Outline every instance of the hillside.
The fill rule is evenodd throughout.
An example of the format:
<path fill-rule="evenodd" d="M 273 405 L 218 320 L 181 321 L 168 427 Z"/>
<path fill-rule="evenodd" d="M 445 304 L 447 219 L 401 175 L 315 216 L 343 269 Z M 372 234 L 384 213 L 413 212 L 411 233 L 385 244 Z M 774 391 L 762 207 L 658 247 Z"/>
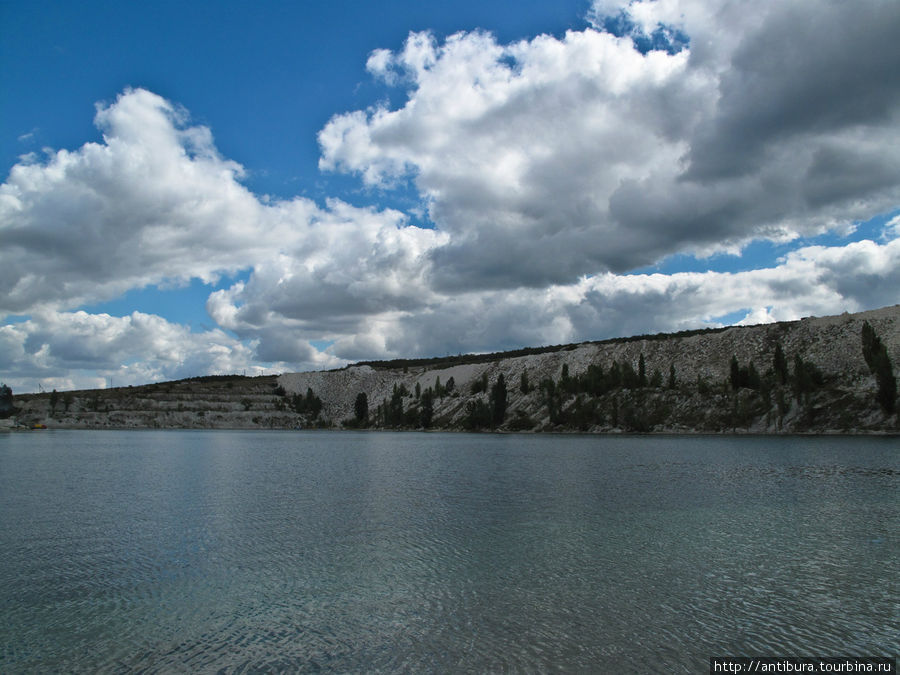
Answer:
<path fill-rule="evenodd" d="M 16 396 L 19 423 L 43 423 L 50 427 L 101 428 L 419 428 L 463 430 L 627 432 L 728 432 L 761 433 L 818 432 L 897 432 L 900 428 L 896 411 L 888 412 L 878 399 L 879 384 L 864 357 L 861 335 L 865 321 L 874 329 L 893 365 L 900 363 L 900 305 L 867 312 L 754 326 L 628 338 L 487 355 L 470 355 L 429 359 L 362 363 L 339 370 L 260 377 L 212 376 L 136 387 Z M 775 360 L 779 348 L 784 357 L 780 367 Z"/>

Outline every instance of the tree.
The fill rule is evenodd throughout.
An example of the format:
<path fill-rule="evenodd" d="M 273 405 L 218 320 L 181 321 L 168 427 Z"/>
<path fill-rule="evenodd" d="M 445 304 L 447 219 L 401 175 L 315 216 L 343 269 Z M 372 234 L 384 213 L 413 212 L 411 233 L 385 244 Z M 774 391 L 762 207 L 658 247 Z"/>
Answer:
<path fill-rule="evenodd" d="M 871 372 L 875 375 L 878 387 L 876 398 L 879 404 L 886 413 L 893 413 L 896 407 L 897 389 L 896 379 L 893 373 L 893 367 L 886 348 L 869 323 L 865 321 L 862 328 L 862 346 L 864 358 Z"/>
<path fill-rule="evenodd" d="M 569 368 L 567 363 L 563 363 L 562 367 L 560 381 L 560 387 L 564 390 L 568 391 L 570 387 L 570 381 Z"/>
<path fill-rule="evenodd" d="M 368 418 L 368 405 L 367 394 L 364 392 L 360 392 L 357 396 L 354 405 L 354 409 L 356 420 L 361 423 L 365 423 Z"/>
<path fill-rule="evenodd" d="M 471 390 L 472 394 L 482 393 L 487 391 L 488 385 L 488 376 L 485 370 L 480 378 L 474 381 L 471 386 Z"/>
<path fill-rule="evenodd" d="M 668 389 L 673 390 L 676 388 L 677 384 L 676 377 L 676 373 L 675 369 L 674 364 L 670 364 L 669 374 L 668 379 L 667 385 Z"/>
<path fill-rule="evenodd" d="M 606 383 L 603 370 L 601 365 L 591 363 L 581 378 L 580 385 L 581 390 L 594 396 L 598 396 L 605 392 L 606 388 Z"/>
<path fill-rule="evenodd" d="M 552 378 L 546 378 L 540 382 L 540 391 L 544 402 L 548 409 L 549 420 L 551 424 L 559 424 L 561 417 L 561 411 L 562 405 L 561 396 Z"/>
<path fill-rule="evenodd" d="M 648 383 L 647 379 L 646 370 L 646 366 L 644 356 L 642 352 L 639 357 L 638 372 L 638 386 L 642 388 L 646 387 Z"/>
<path fill-rule="evenodd" d="M 11 388 L 5 384 L 0 383 L 0 418 L 5 418 L 10 416 L 15 413 L 15 408 L 13 404 L 13 394 Z"/>
<path fill-rule="evenodd" d="M 50 412 L 51 416 L 55 414 L 55 409 L 58 403 L 59 399 L 59 395 L 56 389 L 53 389 L 51 393 L 49 398 Z"/>
<path fill-rule="evenodd" d="M 520 379 L 520 392 L 523 394 L 528 394 L 531 389 L 528 380 L 527 370 L 523 370 Z"/>
<path fill-rule="evenodd" d="M 385 414 L 386 418 L 386 426 L 401 426 L 404 420 L 403 407 L 403 390 L 395 384 L 393 388 L 392 395 Z"/>
<path fill-rule="evenodd" d="M 758 391 L 762 385 L 762 380 L 752 360 L 746 368 L 746 386 L 751 389 Z M 742 373 L 743 375 L 743 368 Z"/>
<path fill-rule="evenodd" d="M 491 425 L 492 416 L 490 407 L 485 401 L 480 398 L 469 400 L 466 404 L 466 415 L 463 421 L 463 426 L 470 430 L 486 428 Z"/>
<path fill-rule="evenodd" d="M 779 383 L 783 385 L 786 384 L 788 377 L 788 366 L 786 357 L 780 343 L 777 343 L 773 359 L 773 369 L 778 379 Z"/>
<path fill-rule="evenodd" d="M 812 362 L 804 361 L 800 355 L 796 354 L 794 358 L 794 368 L 793 383 L 795 396 L 799 402 L 804 394 L 808 396 L 813 391 L 824 383 L 824 378 L 820 370 Z"/>
<path fill-rule="evenodd" d="M 638 388 L 639 383 L 639 378 L 631 363 L 626 361 L 621 364 L 621 383 L 623 387 L 630 389 Z"/>
<path fill-rule="evenodd" d="M 622 376 L 621 368 L 618 362 L 613 362 L 607 375 L 607 379 L 610 389 L 614 389 L 622 386 L 623 379 Z"/>
<path fill-rule="evenodd" d="M 291 398 L 291 402 L 294 409 L 298 414 L 304 414 L 313 419 L 317 418 L 323 406 L 321 399 L 315 395 L 311 388 L 308 387 L 306 395 L 294 394 Z M 241 402 L 245 404 L 245 409 L 249 409 L 246 404 L 250 399 L 245 399 Z"/>
<path fill-rule="evenodd" d="M 423 428 L 429 428 L 432 424 L 434 408 L 433 404 L 434 398 L 434 391 L 429 387 L 423 393 L 421 399 L 421 407 L 419 413 L 420 419 L 420 423 Z"/>
<path fill-rule="evenodd" d="M 507 389 L 504 376 L 501 372 L 491 391 L 491 407 L 494 426 L 500 426 L 503 422 L 505 418 L 507 403 Z"/>
<path fill-rule="evenodd" d="M 446 384 L 444 388 L 444 394 L 450 394 L 455 388 L 455 380 L 451 375 L 448 379 Z"/>
<path fill-rule="evenodd" d="M 736 355 L 733 355 L 730 364 L 730 383 L 733 391 L 737 391 L 741 385 L 740 370 Z"/>
<path fill-rule="evenodd" d="M 746 366 L 740 366 L 735 356 L 733 355 L 730 366 L 730 375 L 729 379 L 732 390 L 736 391 L 741 388 L 747 388 L 755 390 L 759 390 L 761 386 L 761 379 L 752 361 Z"/>

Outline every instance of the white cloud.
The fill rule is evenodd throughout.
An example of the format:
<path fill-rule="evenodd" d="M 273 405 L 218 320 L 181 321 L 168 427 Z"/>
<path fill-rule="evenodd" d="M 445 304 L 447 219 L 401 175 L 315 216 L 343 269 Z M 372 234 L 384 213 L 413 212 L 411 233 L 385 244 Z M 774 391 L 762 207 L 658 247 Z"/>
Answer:
<path fill-rule="evenodd" d="M 218 153 L 210 129 L 192 124 L 186 111 L 150 92 L 134 89 L 96 110 L 104 141 L 20 160 L 0 189 L 0 314 L 27 314 L 30 319 L 0 327 L 0 371 L 13 382 L 61 382 L 65 371 L 81 385 L 109 377 L 123 383 L 256 368 L 297 369 L 342 366 L 347 360 L 492 350 L 703 326 L 725 315 L 745 316 L 741 323 L 789 319 L 883 306 L 900 301 L 900 229 L 893 218 L 879 241 L 798 249 L 774 267 L 737 273 L 621 275 L 678 251 L 733 251 L 756 237 L 788 242 L 799 234 L 851 231 L 853 223 L 896 208 L 900 198 L 900 56 L 890 27 L 900 24 L 900 4 L 868 1 L 853 4 L 762 1 L 748 17 L 745 4 L 723 0 L 637 0 L 627 3 L 595 2 L 592 28 L 505 44 L 482 32 L 460 33 L 440 42 L 428 33 L 412 33 L 400 51 L 375 50 L 365 64 L 373 76 L 411 88 L 404 106 L 339 113 L 319 133 L 322 169 L 359 173 L 365 184 L 385 190 L 411 176 L 435 229 L 414 228 L 400 211 L 302 199 L 276 200 L 255 195 L 242 184 L 243 167 Z M 123 318 L 69 311 L 150 284 L 174 284 L 196 278 L 208 281 L 245 269 L 247 279 L 210 294 L 206 308 L 220 328 L 200 333 L 139 312 Z M 690 48 L 641 52 L 634 45 L 660 29 L 687 34 Z M 605 31 L 604 16 L 627 17 L 634 29 L 620 37 Z M 313 343 L 333 342 L 323 353 Z"/>
<path fill-rule="evenodd" d="M 42 311 L 27 321 L 0 327 L 0 367 L 5 381 L 18 391 L 35 391 L 39 382 L 45 389 L 105 386 L 111 379 L 115 385 L 135 384 L 194 376 L 198 374 L 220 374 L 246 371 L 250 374 L 260 374 L 267 370 L 256 365 L 253 349 L 220 330 L 192 333 L 187 327 L 171 323 L 160 317 L 136 312 L 124 317 L 78 312 Z"/>
<path fill-rule="evenodd" d="M 882 238 L 887 239 L 896 238 L 900 237 L 900 214 L 892 218 L 886 223 L 882 237 Z"/>
<path fill-rule="evenodd" d="M 17 391 L 35 389 L 38 381 L 46 388 L 102 386 L 111 378 L 117 385 L 172 379 L 204 373 L 263 372 L 338 367 L 352 360 L 493 350 L 717 325 L 713 318 L 744 311 L 742 324 L 786 320 L 872 308 L 897 302 L 896 288 L 900 287 L 900 238 L 881 244 L 865 240 L 840 247 L 808 247 L 791 253 L 777 267 L 736 273 L 698 273 L 631 275 L 604 274 L 546 288 L 470 292 L 452 295 L 430 294 L 408 310 L 364 308 L 341 315 L 321 309 L 298 314 L 287 297 L 278 297 L 279 287 L 291 282 L 290 267 L 210 295 L 210 311 L 220 325 L 237 333 L 237 339 L 219 329 L 198 333 L 155 316 L 138 313 L 123 317 L 72 312 L 42 311 L 27 321 L 0 327 L 0 370 Z M 310 346 L 310 339 L 335 340 L 324 353 Z M 315 284 L 307 281 L 294 288 L 301 293 L 315 292 Z M 69 372 L 68 380 L 60 379 L 60 372 Z"/>
<path fill-rule="evenodd" d="M 382 346 L 385 356 L 453 354 L 467 350 L 490 351 L 527 345 L 554 344 L 640 334 L 673 331 L 716 325 L 715 318 L 743 311 L 747 315 L 740 323 L 783 321 L 869 309 L 900 302 L 900 238 L 884 244 L 866 241 L 833 247 L 807 247 L 791 253 L 776 267 L 733 273 L 718 272 L 635 275 L 602 274 L 570 284 L 538 289 L 466 293 L 447 297 L 424 310 L 379 323 L 370 322 L 356 333 L 370 332 L 369 344 Z M 353 341 L 337 342 L 330 351 L 349 359 L 361 358 Z"/>
<path fill-rule="evenodd" d="M 383 79 L 389 84 L 394 84 L 396 80 L 395 74 L 390 70 L 393 63 L 393 55 L 390 50 L 381 48 L 373 51 L 367 60 L 366 66 L 366 70 L 375 76 Z"/>
<path fill-rule="evenodd" d="M 237 163 L 220 158 L 207 128 L 186 126 L 187 114 L 155 94 L 142 90 L 124 92 L 113 105 L 98 108 L 96 122 L 104 132 L 103 144 L 87 144 L 75 152 L 60 150 L 45 163 L 16 164 L 0 190 L 0 229 L 4 244 L 0 252 L 0 313 L 27 313 L 41 307 L 66 308 L 113 297 L 128 289 L 197 278 L 210 283 L 220 274 L 250 268 L 262 269 L 273 259 L 281 257 L 336 287 L 358 285 L 360 293 L 377 285 L 381 297 L 409 294 L 396 261 L 417 254 L 429 238 L 440 239 L 440 235 L 406 226 L 400 212 L 356 208 L 334 199 L 323 209 L 310 200 L 262 201 L 238 182 L 244 171 Z M 393 279 L 372 277 L 389 266 Z M 422 275 L 407 262 L 404 273 Z"/>
<path fill-rule="evenodd" d="M 340 362 L 379 357 L 429 356 L 470 351 L 489 351 L 531 345 L 552 344 L 717 325 L 716 317 L 743 313 L 742 324 L 796 319 L 806 316 L 862 310 L 897 303 L 900 280 L 900 238 L 881 244 L 866 240 L 836 247 L 808 247 L 792 252 L 776 267 L 733 273 L 720 272 L 635 275 L 600 274 L 563 285 L 507 290 L 482 290 L 448 294 L 432 291 L 406 309 L 358 310 L 341 314 L 335 312 L 312 321 L 301 319 L 297 307 L 279 293 L 289 275 L 283 271 L 253 279 L 251 285 L 238 284 L 230 290 L 217 292 L 210 299 L 210 312 L 221 325 L 264 343 L 283 335 L 306 337 L 316 334 L 335 343 L 325 351 Z M 302 297 L 304 293 L 291 291 L 287 297 Z"/>
<path fill-rule="evenodd" d="M 261 208 L 257 200 L 237 182 L 242 172 L 239 164 L 219 158 L 208 130 L 183 126 L 184 116 L 164 99 L 142 89 L 124 93 L 113 105 L 98 108 L 96 121 L 105 136 L 102 144 L 90 143 L 73 152 L 60 149 L 44 163 L 20 163 L 13 167 L 6 183 L 0 186 L 0 230 L 4 243 L 0 256 L 0 312 L 24 312 L 45 303 L 74 307 L 85 301 L 110 298 L 126 290 L 167 279 L 215 279 L 219 271 L 235 271 L 246 266 L 257 246 Z"/>
<path fill-rule="evenodd" d="M 768 1 L 756 4 L 748 16 L 745 5 L 728 1 L 650 0 L 620 3 L 597 2 L 592 15 L 595 27 L 603 27 L 602 17 L 622 11 L 642 36 L 658 30 L 686 32 L 689 50 L 639 52 L 631 39 L 592 28 L 503 45 L 486 33 L 460 33 L 439 44 L 429 33 L 413 33 L 399 53 L 374 52 L 369 62 L 378 74 L 403 72 L 412 87 L 404 106 L 337 114 L 320 133 L 321 169 L 358 173 L 366 184 L 388 187 L 405 176 L 412 176 L 438 227 L 453 237 L 433 253 L 440 288 L 509 288 L 567 282 L 579 275 L 638 268 L 671 253 L 728 250 L 757 238 L 784 239 L 842 227 L 893 208 L 900 200 L 900 151 L 896 131 L 900 116 L 900 57 L 891 28 L 900 25 L 900 5 L 873 1 L 853 4 Z"/>

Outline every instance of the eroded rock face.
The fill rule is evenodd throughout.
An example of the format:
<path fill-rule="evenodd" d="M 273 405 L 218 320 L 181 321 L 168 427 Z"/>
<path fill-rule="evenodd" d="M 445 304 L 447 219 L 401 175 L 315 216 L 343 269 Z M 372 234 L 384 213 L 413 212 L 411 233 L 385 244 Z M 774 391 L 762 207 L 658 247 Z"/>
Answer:
<path fill-rule="evenodd" d="M 473 405 L 491 406 L 491 389 L 502 374 L 507 386 L 506 411 L 500 430 L 541 430 L 776 433 L 781 432 L 827 432 L 898 431 L 897 413 L 886 413 L 875 400 L 876 382 L 864 359 L 861 346 L 862 324 L 868 321 L 885 345 L 896 370 L 900 362 L 900 305 L 867 312 L 679 336 L 661 336 L 565 346 L 556 351 L 504 358 L 482 363 L 447 363 L 396 368 L 362 365 L 335 371 L 293 373 L 261 378 L 211 377 L 116 390 L 72 393 L 66 410 L 59 401 L 51 415 L 47 396 L 31 396 L 19 401 L 24 413 L 51 425 L 93 427 L 276 428 L 356 426 L 354 404 L 359 393 L 366 393 L 369 412 L 368 427 L 421 427 L 423 407 L 432 406 L 431 428 L 462 429 L 471 427 Z M 645 380 L 591 389 L 584 384 L 587 373 L 631 370 L 637 376 L 643 358 Z M 735 386 L 731 379 L 732 358 L 760 376 L 754 386 Z M 310 389 L 322 403 L 320 414 L 312 420 L 297 403 Z M 782 383 L 773 370 L 774 353 L 780 345 L 788 365 L 788 380 Z M 794 378 L 798 358 L 817 376 L 803 389 Z M 402 417 L 385 416 L 384 411 L 391 405 L 402 409 Z M 429 405 L 423 396 L 429 388 L 434 397 Z M 523 374 L 531 388 L 521 389 Z"/>
<path fill-rule="evenodd" d="M 323 415 L 331 420 L 351 419 L 356 395 L 366 392 L 371 410 L 390 401 L 395 385 L 411 393 L 402 399 L 406 407 L 419 405 L 412 392 L 454 380 L 453 393 L 434 399 L 434 425 L 443 428 L 465 428 L 467 403 L 477 397 L 487 402 L 490 387 L 503 373 L 508 389 L 508 412 L 503 428 L 665 431 L 746 431 L 751 432 L 896 430 L 896 418 L 883 414 L 874 399 L 874 379 L 862 356 L 860 333 L 867 320 L 885 344 L 894 364 L 900 363 L 900 305 L 868 312 L 757 326 L 730 328 L 724 331 L 672 337 L 574 345 L 560 351 L 503 359 L 490 363 L 384 370 L 361 365 L 336 372 L 291 373 L 280 376 L 278 382 L 291 393 L 313 389 L 325 403 Z M 592 421 L 575 423 L 572 418 L 554 421 L 539 383 L 550 379 L 559 387 L 564 366 L 572 379 L 582 377 L 593 363 L 607 372 L 616 364 L 628 364 L 637 373 L 642 355 L 648 386 L 613 390 L 592 397 L 582 393 L 582 404 L 591 403 L 601 409 Z M 820 370 L 825 380 L 812 391 L 798 395 L 791 383 L 767 387 L 768 391 L 734 390 L 729 383 L 732 356 L 745 367 L 751 364 L 764 380 L 773 363 L 776 346 L 780 344 L 792 372 L 796 356 Z M 575 405 L 579 391 L 561 394 L 563 411 Z M 472 386 L 487 375 L 488 391 L 472 395 Z M 523 394 L 519 386 L 524 372 L 533 390 Z M 676 387 L 669 388 L 670 371 L 674 368 Z M 649 386 L 658 370 L 657 386 Z"/>

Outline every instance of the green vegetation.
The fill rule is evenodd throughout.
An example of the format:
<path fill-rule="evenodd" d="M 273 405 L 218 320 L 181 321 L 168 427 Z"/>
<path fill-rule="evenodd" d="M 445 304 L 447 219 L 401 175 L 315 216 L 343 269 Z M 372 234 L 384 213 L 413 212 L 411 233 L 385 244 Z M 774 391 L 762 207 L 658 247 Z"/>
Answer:
<path fill-rule="evenodd" d="M 488 383 L 488 377 L 487 372 L 484 372 L 481 378 L 474 380 L 471 386 L 471 393 L 474 394 L 482 393 L 487 391 Z"/>
<path fill-rule="evenodd" d="M 482 398 L 477 398 L 467 402 L 465 409 L 466 413 L 463 422 L 463 427 L 468 430 L 480 430 L 492 428 L 493 415 L 490 407 Z"/>
<path fill-rule="evenodd" d="M 392 391 L 392 395 L 390 401 L 386 403 L 383 414 L 384 418 L 384 426 L 389 427 L 400 427 L 404 425 L 404 414 L 403 399 L 406 389 L 402 384 L 399 388 L 395 383 Z"/>
<path fill-rule="evenodd" d="M 775 430 L 896 429 L 896 423 L 870 414 L 880 407 L 886 414 L 897 410 L 897 385 L 887 348 L 871 326 L 859 322 L 863 356 L 879 387 L 875 397 L 868 393 L 869 384 L 835 368 L 832 352 L 819 350 L 820 337 L 805 330 L 795 333 L 779 327 L 768 328 L 749 342 L 729 337 L 687 346 L 684 357 L 699 361 L 683 363 L 670 346 L 616 349 L 617 357 L 585 363 L 564 353 L 576 345 L 528 350 L 524 353 L 561 352 L 559 356 L 533 363 L 503 363 L 500 359 L 520 353 L 448 357 L 442 362 L 492 362 L 460 387 L 446 373 L 425 375 L 419 360 L 406 363 L 407 377 L 399 377 L 376 407 L 372 390 L 345 393 L 332 403 L 348 417 L 338 424 L 344 428 L 418 429 L 464 428 L 472 430 L 547 431 L 619 430 L 632 432 L 671 431 Z M 324 403 L 309 387 L 303 395 L 286 392 L 274 376 L 248 377 L 233 375 L 196 378 L 129 388 L 19 395 L 15 402 L 34 415 L 67 415 L 58 422 L 86 426 L 129 424 L 128 419 L 143 419 L 152 426 L 227 424 L 244 424 L 213 413 L 240 410 L 253 411 L 257 426 L 333 426 L 323 415 Z M 11 407 L 11 390 L 0 386 L 0 416 Z M 735 353 L 715 364 L 709 359 L 727 344 Z M 811 355 L 821 353 L 833 371 L 824 372 Z M 626 344 L 637 338 L 604 342 Z M 554 361 L 558 370 L 545 370 Z"/>
<path fill-rule="evenodd" d="M 799 354 L 795 354 L 794 359 L 794 370 L 792 382 L 796 400 L 804 400 L 804 396 L 808 400 L 809 395 L 821 387 L 824 383 L 824 377 L 820 369 L 812 363 L 803 359 Z"/>
<path fill-rule="evenodd" d="M 434 391 L 429 387 L 422 395 L 422 399 L 419 414 L 419 422 L 421 427 L 426 429 L 432 426 L 434 409 Z"/>
<path fill-rule="evenodd" d="M 440 376 L 436 376 L 433 391 L 433 396 L 442 399 L 446 396 L 452 394 L 455 389 L 455 381 L 452 376 L 448 379 L 446 385 L 441 384 Z"/>
<path fill-rule="evenodd" d="M 503 424 L 506 415 L 507 399 L 507 390 L 504 375 L 501 373 L 491 390 L 490 403 L 492 414 L 492 419 L 494 426 L 499 426 Z"/>
<path fill-rule="evenodd" d="M 773 359 L 773 370 L 778 380 L 779 384 L 784 385 L 787 383 L 788 377 L 788 369 L 787 360 L 783 351 L 781 344 L 777 342 Z"/>
<path fill-rule="evenodd" d="M 311 388 L 307 388 L 307 392 L 305 396 L 298 394 L 294 394 L 291 398 L 291 404 L 294 410 L 299 414 L 304 415 L 311 420 L 318 418 L 323 406 L 321 399 L 315 395 Z"/>
<path fill-rule="evenodd" d="M 755 390 L 759 390 L 762 385 L 761 379 L 752 361 L 746 366 L 740 366 L 735 355 L 733 355 L 730 365 L 730 385 L 733 392 L 743 388 Z"/>
<path fill-rule="evenodd" d="M 13 394 L 11 388 L 4 383 L 0 383 L 0 418 L 6 418 L 12 416 L 16 411 L 13 401 Z"/>
<path fill-rule="evenodd" d="M 504 375 L 501 373 L 495 383 L 491 386 L 489 398 L 486 402 L 481 396 L 470 400 L 466 403 L 465 414 L 462 424 L 465 429 L 472 430 L 479 430 L 496 428 L 502 425 L 506 416 L 508 392 Z M 473 383 L 473 393 L 481 393 L 486 391 L 488 379 L 487 372 Z"/>
<path fill-rule="evenodd" d="M 355 418 L 358 423 L 363 424 L 368 423 L 368 400 L 366 392 L 360 392 L 355 399 L 354 408 Z"/>
<path fill-rule="evenodd" d="M 876 398 L 881 408 L 888 414 L 892 413 L 896 410 L 897 387 L 896 379 L 893 373 L 893 367 L 886 348 L 869 323 L 864 321 L 861 333 L 863 356 L 871 372 L 875 375 L 878 388 Z"/>

